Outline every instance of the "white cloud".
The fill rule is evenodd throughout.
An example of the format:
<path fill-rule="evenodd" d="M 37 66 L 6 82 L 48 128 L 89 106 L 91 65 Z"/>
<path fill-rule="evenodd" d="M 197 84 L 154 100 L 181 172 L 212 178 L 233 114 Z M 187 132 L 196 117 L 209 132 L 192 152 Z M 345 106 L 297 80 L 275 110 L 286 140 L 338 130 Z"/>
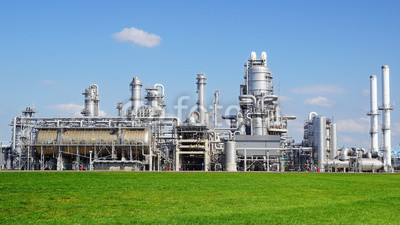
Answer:
<path fill-rule="evenodd" d="M 72 103 L 68 103 L 70 104 L 62 104 L 50 106 L 46 107 L 49 109 L 57 112 L 61 116 L 82 116 L 81 113 L 84 107 L 81 105 L 76 104 Z M 106 116 L 106 114 L 104 111 L 100 110 L 99 111 L 99 116 Z"/>
<path fill-rule="evenodd" d="M 339 120 L 337 121 L 338 127 L 338 131 L 348 133 L 363 133 L 367 135 L 369 131 L 369 122 L 368 118 L 361 118 L 356 120 L 350 119 Z"/>
<path fill-rule="evenodd" d="M 308 105 L 312 105 L 324 107 L 331 107 L 333 106 L 335 102 L 325 97 L 319 96 L 318 97 L 306 99 L 304 102 L 304 104 Z"/>
<path fill-rule="evenodd" d="M 136 27 L 132 27 L 130 28 L 125 28 L 119 32 L 112 35 L 115 40 L 122 42 L 127 42 L 127 41 L 140 46 L 145 47 L 154 47 L 159 45 L 162 38 L 159 36 L 155 34 L 150 34 L 140 29 L 134 28 Z"/>
<path fill-rule="evenodd" d="M 43 84 L 56 84 L 56 81 L 49 79 L 46 79 L 38 81 Z"/>
<path fill-rule="evenodd" d="M 342 94 L 344 93 L 344 89 L 340 86 L 336 85 L 324 84 L 320 84 L 322 85 L 314 85 L 296 88 L 294 88 L 291 90 L 293 93 L 302 94 L 314 94 L 318 95 L 323 94 Z"/>
<path fill-rule="evenodd" d="M 362 96 L 367 97 L 371 96 L 370 95 L 370 90 L 368 89 L 363 89 L 362 92 Z"/>

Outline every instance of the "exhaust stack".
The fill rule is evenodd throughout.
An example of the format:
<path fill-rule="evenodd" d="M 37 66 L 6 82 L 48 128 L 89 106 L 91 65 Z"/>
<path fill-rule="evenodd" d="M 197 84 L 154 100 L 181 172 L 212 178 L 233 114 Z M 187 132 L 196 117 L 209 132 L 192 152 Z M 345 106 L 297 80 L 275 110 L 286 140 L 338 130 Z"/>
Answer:
<path fill-rule="evenodd" d="M 200 116 L 199 120 L 201 124 L 205 125 L 206 123 L 206 112 L 205 93 L 206 77 L 204 73 L 200 73 L 198 74 L 197 75 L 197 91 L 198 95 L 197 110 L 199 112 Z"/>
<path fill-rule="evenodd" d="M 375 75 L 371 75 L 370 78 L 370 111 L 367 115 L 371 117 L 370 121 L 371 129 L 370 127 L 371 144 L 371 148 L 370 150 L 372 154 L 376 154 L 377 153 L 379 148 L 378 143 L 378 118 L 379 112 L 378 114 L 377 89 L 377 78 Z"/>
<path fill-rule="evenodd" d="M 383 122 L 382 126 L 383 138 L 384 162 L 384 168 L 385 172 L 390 172 L 392 171 L 391 160 L 391 140 L 390 117 L 390 110 L 393 110 L 390 106 L 390 91 L 389 70 L 389 66 L 385 65 L 381 67 L 382 77 L 382 106 L 381 110 L 383 111 L 383 116 L 382 120 Z"/>

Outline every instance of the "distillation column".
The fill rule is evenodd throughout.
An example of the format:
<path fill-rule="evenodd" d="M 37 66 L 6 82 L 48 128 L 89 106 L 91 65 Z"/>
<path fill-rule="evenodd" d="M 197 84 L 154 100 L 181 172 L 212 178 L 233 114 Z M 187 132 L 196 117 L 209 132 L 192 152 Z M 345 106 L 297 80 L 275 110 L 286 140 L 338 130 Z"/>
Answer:
<path fill-rule="evenodd" d="M 138 110 L 139 110 L 142 105 L 142 98 L 141 96 L 142 92 L 142 88 L 143 84 L 142 83 L 138 78 L 134 76 L 132 79 L 132 82 L 130 83 L 131 89 L 131 107 L 130 111 L 131 115 L 137 115 Z"/>
<path fill-rule="evenodd" d="M 84 108 L 82 112 L 80 113 L 84 116 L 92 117 L 97 116 L 98 116 L 99 108 L 98 86 L 96 84 L 92 84 L 88 87 L 90 88 L 85 89 L 85 92 L 81 93 L 85 96 L 84 101 Z"/>
<path fill-rule="evenodd" d="M 331 123 L 330 132 L 330 141 L 331 157 L 332 161 L 338 154 L 338 150 L 337 137 L 337 124 L 335 123 Z"/>
<path fill-rule="evenodd" d="M 390 117 L 390 109 L 391 111 L 390 102 L 390 91 L 389 70 L 389 66 L 385 65 L 381 67 L 382 71 L 382 106 L 381 110 L 383 110 L 383 122 L 382 126 L 383 138 L 384 162 L 384 168 L 385 172 L 391 172 L 392 168 L 391 167 L 391 140 Z"/>
<path fill-rule="evenodd" d="M 374 154 L 378 153 L 379 146 L 378 145 L 378 111 L 377 90 L 377 78 L 375 75 L 371 75 L 370 78 L 370 111 L 367 115 L 371 116 L 370 117 L 370 123 L 371 129 L 370 127 L 371 147 L 371 153 Z"/>
<path fill-rule="evenodd" d="M 317 146 L 318 164 L 318 168 L 319 172 L 325 172 L 326 152 L 327 145 L 326 138 L 326 117 L 324 116 L 317 116 L 313 118 L 314 134 L 314 144 L 315 142 Z"/>
<path fill-rule="evenodd" d="M 197 91 L 198 95 L 197 110 L 200 114 L 199 122 L 205 125 L 206 123 L 206 112 L 205 93 L 205 89 L 206 79 L 207 79 L 204 73 L 200 73 L 198 74 L 197 75 Z"/>

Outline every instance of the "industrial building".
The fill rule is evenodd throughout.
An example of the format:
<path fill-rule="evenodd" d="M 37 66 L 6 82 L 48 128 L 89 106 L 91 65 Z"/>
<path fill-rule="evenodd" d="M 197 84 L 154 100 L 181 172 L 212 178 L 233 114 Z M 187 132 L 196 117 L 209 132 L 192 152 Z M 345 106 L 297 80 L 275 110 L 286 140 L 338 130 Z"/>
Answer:
<path fill-rule="evenodd" d="M 196 80 L 198 97 L 196 110 L 187 115 L 187 119 L 182 121 L 176 116 L 165 116 L 165 92 L 163 84 L 156 84 L 151 88 L 146 88 L 142 97 L 143 85 L 138 77 L 133 77 L 130 86 L 131 93 L 129 109 L 124 110 L 122 101 L 117 103 L 117 116 L 99 117 L 99 87 L 93 83 L 84 92 L 84 107 L 81 117 L 38 117 L 36 109 L 28 107 L 12 120 L 12 138 L 10 147 L 3 148 L 2 167 L 11 170 L 114 170 L 137 171 L 302 171 L 329 172 L 392 172 L 391 154 L 390 111 L 389 66 L 382 66 L 382 106 L 378 109 L 377 96 L 377 76 L 370 76 L 371 110 L 368 114 L 371 118 L 371 149 L 349 147 L 338 149 L 337 138 L 338 127 L 334 120 L 311 111 L 304 125 L 304 139 L 298 144 L 288 136 L 288 125 L 296 116 L 282 115 L 278 101 L 279 96 L 275 94 L 272 74 L 267 65 L 267 54 L 263 51 L 259 58 L 253 51 L 245 66 L 244 82 L 240 86 L 238 101 L 240 109 L 235 115 L 219 115 L 219 91 L 214 92 L 215 99 L 212 112 L 207 112 L 206 95 L 206 74 L 197 74 Z M 378 110 L 382 110 L 383 120 L 382 130 L 384 139 L 380 150 L 378 141 Z M 220 127 L 218 122 L 222 119 L 229 121 L 230 127 Z"/>

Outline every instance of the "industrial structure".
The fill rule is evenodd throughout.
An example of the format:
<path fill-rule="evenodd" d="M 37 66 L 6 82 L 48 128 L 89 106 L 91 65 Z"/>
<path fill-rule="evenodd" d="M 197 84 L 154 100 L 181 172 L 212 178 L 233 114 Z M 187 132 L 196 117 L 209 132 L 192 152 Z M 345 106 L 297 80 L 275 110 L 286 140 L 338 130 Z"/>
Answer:
<path fill-rule="evenodd" d="M 214 92 L 215 99 L 212 112 L 207 112 L 206 93 L 206 77 L 204 73 L 197 74 L 196 81 L 198 98 L 196 110 L 188 114 L 186 120 L 182 121 L 176 116 L 165 116 L 165 91 L 163 85 L 157 84 L 145 89 L 146 95 L 142 96 L 143 85 L 138 77 L 133 77 L 130 86 L 131 93 L 129 109 L 124 110 L 122 101 L 117 103 L 117 116 L 99 117 L 99 87 L 93 83 L 84 92 L 84 107 L 81 117 L 36 117 L 37 112 L 34 108 L 28 107 L 22 111 L 22 115 L 14 117 L 12 124 L 12 138 L 10 147 L 2 149 L 2 167 L 12 170 L 115 170 L 138 171 L 191 171 L 195 170 L 210 171 L 304 171 L 327 172 L 391 172 L 390 111 L 389 70 L 388 66 L 382 66 L 382 85 L 383 137 L 383 157 L 379 155 L 378 132 L 377 80 L 376 76 L 371 76 L 371 110 L 368 114 L 371 118 L 371 148 L 367 150 L 360 148 L 347 148 L 338 149 L 337 138 L 338 126 L 332 119 L 314 112 L 309 113 L 308 119 L 304 124 L 304 139 L 298 144 L 288 136 L 288 124 L 295 116 L 282 115 L 278 101 L 279 96 L 274 93 L 273 77 L 267 65 L 267 56 L 264 51 L 259 58 L 253 51 L 245 66 L 244 82 L 240 87 L 240 92 L 238 97 L 240 110 L 234 115 L 219 115 L 219 91 Z M 230 127 L 220 127 L 220 119 L 230 121 Z"/>

